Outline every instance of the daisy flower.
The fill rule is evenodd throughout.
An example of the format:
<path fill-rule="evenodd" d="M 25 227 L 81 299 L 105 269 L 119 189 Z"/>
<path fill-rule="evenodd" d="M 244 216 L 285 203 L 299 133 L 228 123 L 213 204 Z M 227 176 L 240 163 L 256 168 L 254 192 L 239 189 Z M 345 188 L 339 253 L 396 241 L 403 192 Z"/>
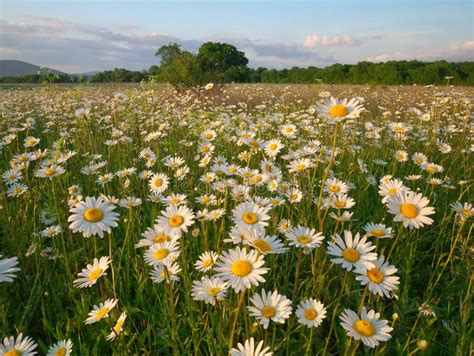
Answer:
<path fill-rule="evenodd" d="M 47 353 L 47 356 L 70 356 L 72 351 L 73 345 L 72 341 L 70 339 L 66 340 L 62 340 L 56 343 L 50 347 Z"/>
<path fill-rule="evenodd" d="M 194 265 L 197 271 L 204 272 L 211 270 L 214 266 L 219 257 L 217 253 L 213 251 L 206 251 L 200 255 L 198 259 L 195 263 Z"/>
<path fill-rule="evenodd" d="M 157 221 L 163 228 L 168 234 L 179 235 L 183 232 L 187 232 L 189 226 L 193 225 L 195 216 L 193 212 L 189 208 L 185 206 L 175 206 L 174 205 L 167 207 L 165 211 L 161 211 L 162 216 L 157 219 Z"/>
<path fill-rule="evenodd" d="M 142 235 L 145 239 L 140 239 L 138 243 L 135 246 L 135 248 L 142 248 L 140 247 L 150 246 L 154 244 L 161 244 L 165 242 L 174 242 L 179 239 L 179 235 L 172 235 L 168 234 L 162 226 L 156 223 L 152 228 L 148 228 Z"/>
<path fill-rule="evenodd" d="M 356 268 L 355 273 L 360 275 L 356 276 L 356 280 L 360 281 L 362 285 L 368 285 L 369 290 L 374 294 L 391 298 L 390 292 L 398 288 L 399 280 L 399 276 L 393 276 L 397 271 L 397 269 L 386 261 L 383 255 L 380 255 L 378 259 L 373 262 L 375 267 L 367 268 Z"/>
<path fill-rule="evenodd" d="M 116 323 L 111 332 L 106 338 L 107 340 L 111 341 L 115 339 L 121 332 L 123 327 L 123 325 L 126 319 L 127 315 L 124 311 L 120 316 Z"/>
<path fill-rule="evenodd" d="M 276 157 L 280 151 L 284 146 L 280 140 L 278 139 L 273 139 L 268 141 L 264 144 L 264 148 L 265 154 L 269 157 Z"/>
<path fill-rule="evenodd" d="M 225 299 L 228 287 L 228 284 L 221 279 L 217 277 L 209 277 L 205 276 L 199 281 L 193 281 L 192 291 L 192 295 L 193 299 L 198 301 L 202 300 L 207 304 L 215 305 L 216 301 L 224 300 Z"/>
<path fill-rule="evenodd" d="M 22 179 L 22 172 L 17 168 L 13 168 L 6 171 L 2 174 L 2 178 L 3 180 L 7 185 L 15 183 Z"/>
<path fill-rule="evenodd" d="M 379 192 L 378 190 L 379 195 L 383 197 L 382 202 L 383 204 L 387 203 L 388 199 L 402 192 L 410 191 L 408 187 L 404 186 L 402 181 L 398 179 L 390 179 L 385 181 L 384 182 L 383 180 L 379 186 Z"/>
<path fill-rule="evenodd" d="M 3 343 L 4 344 L 0 344 L 0 355 L 7 356 L 15 356 L 19 355 L 24 356 L 34 355 L 38 352 L 34 351 L 37 345 L 33 339 L 27 336 L 23 338 L 23 334 L 21 332 L 16 338 L 12 336 L 4 338 Z"/>
<path fill-rule="evenodd" d="M 35 174 L 35 177 L 45 178 L 49 178 L 51 179 L 54 177 L 61 175 L 65 172 L 64 168 L 58 165 L 52 165 L 48 167 L 43 167 L 37 170 Z"/>
<path fill-rule="evenodd" d="M 4 259 L 0 259 L 0 282 L 12 282 L 16 277 L 17 276 L 13 273 L 20 271 L 21 270 L 18 266 L 18 261 L 17 257 L 11 257 L 13 258 Z"/>
<path fill-rule="evenodd" d="M 333 179 L 328 179 L 325 184 L 324 191 L 330 194 L 347 193 L 349 190 L 349 186 L 345 183 L 335 178 Z"/>
<path fill-rule="evenodd" d="M 309 328 L 314 327 L 318 327 L 326 316 L 326 309 L 323 304 L 319 301 L 312 298 L 308 298 L 308 299 L 301 301 L 296 310 L 296 315 L 300 324 L 304 325 Z"/>
<path fill-rule="evenodd" d="M 388 211 L 395 216 L 393 221 L 402 222 L 404 227 L 409 227 L 410 229 L 423 227 L 425 225 L 431 225 L 434 221 L 427 216 L 435 213 L 435 208 L 426 206 L 429 204 L 429 200 L 420 193 L 418 194 L 411 192 L 402 192 L 388 200 Z"/>
<path fill-rule="evenodd" d="M 247 307 L 250 313 L 250 315 L 256 317 L 259 321 L 262 326 L 267 330 L 270 320 L 282 325 L 291 314 L 292 310 L 291 305 L 291 301 L 285 296 L 279 294 L 277 290 L 267 293 L 264 288 L 260 294 L 262 295 L 256 294 L 250 299 L 253 305 Z"/>
<path fill-rule="evenodd" d="M 325 198 L 325 205 L 336 209 L 349 209 L 353 206 L 355 205 L 355 201 L 346 194 L 338 193 L 336 194 L 330 195 L 329 198 Z"/>
<path fill-rule="evenodd" d="M 337 233 L 334 240 L 328 243 L 328 248 L 327 253 L 330 255 L 336 257 L 331 259 L 331 262 L 342 265 L 340 266 L 350 272 L 354 268 L 371 268 L 375 267 L 373 263 L 377 258 L 377 254 L 372 251 L 376 248 L 371 242 L 367 242 L 367 237 L 360 238 L 360 234 L 358 232 L 353 238 L 351 231 L 345 230 L 344 233 L 344 240 Z"/>
<path fill-rule="evenodd" d="M 427 156 L 420 152 L 415 152 L 417 153 L 413 154 L 411 158 L 414 163 L 420 166 L 428 161 Z"/>
<path fill-rule="evenodd" d="M 286 252 L 288 249 L 281 240 L 278 239 L 276 235 L 269 236 L 264 234 L 255 235 L 251 234 L 245 242 L 246 243 L 257 250 L 263 255 L 270 254 L 280 254 Z"/>
<path fill-rule="evenodd" d="M 268 273 L 268 268 L 262 267 L 265 262 L 262 255 L 258 255 L 257 251 L 251 251 L 248 253 L 246 249 L 238 247 L 224 252 L 217 263 L 214 269 L 217 273 L 216 276 L 221 278 L 229 284 L 235 291 L 237 293 L 253 286 L 258 286 L 258 284 L 265 281 L 262 275 Z"/>
<path fill-rule="evenodd" d="M 178 244 L 175 242 L 171 242 L 167 241 L 160 244 L 153 244 L 147 251 L 144 256 L 146 263 L 152 266 L 169 265 L 176 260 L 180 253 Z"/>
<path fill-rule="evenodd" d="M 345 119 L 353 119 L 359 117 L 360 113 L 364 110 L 362 103 L 358 100 L 354 98 L 350 99 L 351 100 L 345 99 L 341 100 L 341 99 L 331 97 L 321 102 L 317 102 L 317 110 L 320 115 L 328 118 L 332 122 L 339 122 Z"/>
<path fill-rule="evenodd" d="M 361 340 L 363 344 L 371 348 L 378 346 L 380 341 L 388 341 L 391 337 L 390 332 L 394 329 L 388 325 L 388 320 L 379 320 L 380 314 L 375 312 L 374 310 L 367 311 L 367 309 L 363 306 L 360 317 L 353 311 L 349 309 L 345 310 L 340 317 L 341 321 L 341 325 L 347 332 L 348 336 L 353 337 L 356 341 Z"/>
<path fill-rule="evenodd" d="M 270 352 L 270 347 L 264 347 L 263 341 L 261 341 L 256 345 L 253 337 L 246 340 L 244 344 L 238 343 L 237 349 L 233 347 L 230 351 L 230 356 L 272 356 L 274 352 Z"/>
<path fill-rule="evenodd" d="M 300 226 L 296 227 L 291 227 L 285 234 L 289 242 L 289 245 L 292 246 L 305 248 L 312 249 L 319 246 L 324 239 L 324 235 L 320 232 L 316 233 L 315 229 L 311 229 L 306 227 Z"/>
<path fill-rule="evenodd" d="M 159 173 L 161 174 L 154 174 L 149 180 L 149 187 L 152 193 L 155 194 L 159 194 L 163 192 L 168 188 L 169 184 L 169 178 L 164 174 Z"/>
<path fill-rule="evenodd" d="M 22 183 L 14 183 L 8 187 L 7 192 L 8 197 L 17 197 L 23 194 L 28 190 L 28 186 Z"/>
<path fill-rule="evenodd" d="M 201 139 L 207 141 L 213 141 L 216 137 L 217 136 L 216 131 L 215 131 L 211 129 L 207 129 L 201 133 Z"/>
<path fill-rule="evenodd" d="M 93 286 L 98 280 L 102 276 L 108 274 L 105 272 L 109 267 L 110 261 L 108 256 L 106 257 L 101 257 L 99 261 L 96 257 L 92 264 L 88 264 L 78 275 L 78 279 L 74 280 L 74 287 L 80 288 L 89 287 Z"/>
<path fill-rule="evenodd" d="M 88 313 L 89 317 L 83 322 L 86 324 L 92 324 L 103 319 L 108 317 L 108 313 L 115 307 L 119 300 L 115 299 L 107 299 L 106 301 L 102 303 L 101 302 L 99 306 L 95 305 L 92 311 Z"/>
<path fill-rule="evenodd" d="M 103 197 L 86 197 L 85 200 L 78 203 L 69 211 L 73 214 L 67 219 L 71 223 L 69 227 L 73 232 L 82 232 L 84 237 L 89 237 L 98 234 L 102 239 L 104 231 L 111 232 L 111 228 L 118 226 L 117 221 L 119 217 L 118 213 L 114 212 L 115 206 L 105 201 Z"/>
<path fill-rule="evenodd" d="M 422 164 L 421 163 L 420 168 L 431 174 L 438 173 L 440 173 L 444 171 L 444 169 L 442 166 L 432 163 L 426 162 Z"/>
<path fill-rule="evenodd" d="M 153 270 L 150 273 L 150 279 L 155 283 L 160 283 L 166 280 L 167 284 L 173 281 L 179 282 L 178 273 L 182 272 L 180 266 L 176 262 L 172 262 L 168 265 L 162 265 L 154 266 Z"/>
<path fill-rule="evenodd" d="M 233 220 L 236 225 L 260 232 L 263 231 L 268 224 L 267 220 L 271 218 L 268 214 L 268 208 L 260 207 L 253 202 L 243 202 L 235 207 L 233 210 Z"/>
<path fill-rule="evenodd" d="M 290 163 L 287 168 L 288 168 L 289 173 L 298 173 L 310 168 L 314 165 L 313 161 L 307 158 L 300 158 L 302 159 L 298 159 L 291 162 Z"/>
<path fill-rule="evenodd" d="M 466 219 L 470 218 L 474 216 L 474 208 L 472 204 L 466 202 L 464 204 L 457 202 L 451 204 L 451 207 L 456 211 L 456 215 L 464 219 Z"/>
<path fill-rule="evenodd" d="M 378 238 L 391 238 L 393 237 L 393 233 L 392 228 L 388 227 L 387 228 L 384 224 L 368 223 L 363 227 L 363 228 L 366 233 L 368 237 L 374 236 Z"/>

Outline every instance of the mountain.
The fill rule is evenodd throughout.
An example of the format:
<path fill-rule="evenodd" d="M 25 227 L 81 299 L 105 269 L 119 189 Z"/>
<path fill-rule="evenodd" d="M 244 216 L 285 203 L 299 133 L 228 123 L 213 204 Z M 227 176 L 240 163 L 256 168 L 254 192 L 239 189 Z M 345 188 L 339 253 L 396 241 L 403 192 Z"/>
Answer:
<path fill-rule="evenodd" d="M 13 77 L 22 76 L 30 74 L 37 74 L 38 72 L 45 73 L 51 72 L 55 74 L 66 74 L 62 72 L 54 69 L 43 67 L 38 66 L 23 61 L 15 60 L 0 60 L 0 77 Z"/>

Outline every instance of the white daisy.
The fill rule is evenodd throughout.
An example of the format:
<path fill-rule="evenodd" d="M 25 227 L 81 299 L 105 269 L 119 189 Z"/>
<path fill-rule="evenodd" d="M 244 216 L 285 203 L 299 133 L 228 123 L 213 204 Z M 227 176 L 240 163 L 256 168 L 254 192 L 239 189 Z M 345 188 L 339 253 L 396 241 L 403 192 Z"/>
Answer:
<path fill-rule="evenodd" d="M 366 233 L 368 237 L 374 236 L 378 238 L 392 238 L 393 236 L 393 232 L 391 227 L 386 227 L 386 224 L 367 223 L 363 228 Z"/>
<path fill-rule="evenodd" d="M 86 197 L 85 200 L 78 203 L 69 211 L 73 214 L 67 219 L 71 223 L 69 227 L 73 232 L 82 232 L 84 237 L 89 237 L 97 234 L 101 237 L 103 237 L 103 231 L 111 232 L 111 227 L 115 227 L 118 226 L 117 221 L 119 217 L 118 213 L 114 212 L 115 206 L 105 201 L 103 197 Z"/>
<path fill-rule="evenodd" d="M 209 277 L 205 276 L 199 281 L 193 281 L 192 291 L 192 295 L 193 299 L 198 301 L 202 300 L 207 304 L 215 305 L 216 301 L 224 300 L 225 299 L 228 287 L 228 284 L 221 279 L 217 277 Z"/>
<path fill-rule="evenodd" d="M 104 302 L 99 304 L 99 306 L 94 306 L 92 311 L 88 313 L 89 317 L 83 322 L 86 324 L 91 324 L 101 320 L 102 319 L 107 318 L 110 311 L 115 307 L 119 300 L 115 299 L 108 299 Z"/>
<path fill-rule="evenodd" d="M 268 224 L 267 220 L 271 219 L 268 213 L 268 208 L 261 207 L 253 202 L 245 202 L 236 206 L 233 210 L 233 220 L 236 225 L 244 227 L 248 229 L 257 231 L 258 232 L 264 231 L 265 228 Z"/>
<path fill-rule="evenodd" d="M 372 251 L 376 248 L 371 242 L 367 242 L 367 237 L 360 238 L 360 234 L 358 233 L 353 237 L 350 231 L 344 230 L 344 240 L 337 233 L 334 240 L 328 243 L 328 247 L 327 254 L 337 257 L 331 259 L 331 262 L 342 265 L 342 267 L 348 271 L 352 271 L 353 268 L 374 268 L 373 260 L 374 262 L 377 258 L 377 254 Z"/>
<path fill-rule="evenodd" d="M 379 345 L 379 341 L 388 341 L 391 337 L 390 332 L 394 329 L 388 325 L 388 320 L 379 320 L 380 314 L 375 312 L 374 310 L 367 311 L 363 306 L 360 318 L 353 310 L 346 309 L 340 317 L 341 321 L 341 326 L 347 331 L 348 335 L 356 340 L 360 340 L 367 346 L 373 348 Z"/>
<path fill-rule="evenodd" d="M 418 194 L 411 192 L 403 192 L 389 199 L 388 204 L 388 211 L 395 216 L 393 221 L 402 222 L 404 227 L 409 227 L 410 229 L 423 227 L 425 225 L 431 225 L 434 221 L 427 216 L 435 213 L 435 208 L 426 206 L 429 204 L 429 200 L 420 193 Z"/>
<path fill-rule="evenodd" d="M 90 287 L 94 285 L 102 275 L 103 276 L 108 274 L 105 272 L 109 267 L 110 261 L 108 256 L 104 257 L 101 257 L 99 261 L 96 257 L 92 264 L 88 264 L 78 275 L 78 279 L 74 280 L 74 287 L 79 288 Z"/>
<path fill-rule="evenodd" d="M 167 241 L 160 244 L 153 244 L 147 251 L 144 256 L 146 263 L 152 266 L 169 265 L 176 260 L 180 253 L 178 244 L 175 242 L 171 242 Z"/>
<path fill-rule="evenodd" d="M 262 255 L 258 255 L 257 251 L 253 250 L 248 253 L 246 249 L 238 247 L 224 252 L 217 263 L 214 269 L 217 273 L 216 276 L 221 278 L 228 283 L 237 293 L 253 286 L 258 286 L 258 284 L 265 281 L 262 275 L 268 273 L 268 268 L 262 267 L 265 262 Z"/>
<path fill-rule="evenodd" d="M 230 350 L 230 356 L 272 356 L 274 352 L 270 352 L 270 347 L 264 347 L 263 341 L 261 341 L 256 345 L 253 337 L 246 340 L 243 344 L 239 343 L 237 347 Z"/>
<path fill-rule="evenodd" d="M 262 326 L 267 330 L 270 320 L 282 325 L 292 313 L 291 302 L 286 296 L 279 294 L 276 290 L 268 293 L 263 289 L 260 296 L 257 292 L 250 300 L 254 306 L 247 306 L 251 316 L 256 317 L 259 321 Z"/>
<path fill-rule="evenodd" d="M 179 235 L 183 232 L 187 232 L 189 227 L 194 224 L 194 220 L 195 216 L 193 212 L 188 207 L 184 206 L 174 206 L 174 205 L 167 207 L 165 211 L 161 211 L 162 216 L 158 217 L 157 221 L 169 235 Z"/>
<path fill-rule="evenodd" d="M 47 356 L 70 356 L 72 351 L 73 345 L 72 341 L 70 339 L 66 340 L 62 340 L 56 343 L 50 347 L 47 353 Z"/>
<path fill-rule="evenodd" d="M 18 258 L 16 257 L 11 257 L 13 258 L 4 259 L 0 259 L 0 282 L 12 282 L 16 277 L 15 272 L 17 272 L 21 270 L 18 266 Z"/>
<path fill-rule="evenodd" d="M 27 336 L 23 338 L 23 334 L 21 332 L 16 338 L 12 336 L 4 338 L 3 343 L 4 344 L 0 344 L 0 355 L 5 356 L 18 356 L 16 355 L 24 356 L 28 356 L 38 354 L 34 351 L 37 345 L 33 339 Z"/>
<path fill-rule="evenodd" d="M 303 248 L 312 249 L 319 246 L 324 239 L 324 235 L 320 232 L 316 233 L 315 229 L 311 229 L 303 226 L 299 226 L 297 227 L 291 227 L 285 234 L 290 244 L 288 245 Z"/>
<path fill-rule="evenodd" d="M 367 268 L 356 268 L 355 273 L 360 275 L 355 278 L 363 285 L 368 285 L 369 290 L 374 294 L 391 298 L 392 296 L 390 293 L 398 288 L 399 280 L 399 276 L 392 276 L 398 271 L 393 265 L 389 265 L 388 261 L 385 261 L 384 255 L 380 255 L 378 259 L 373 262 L 375 267 Z"/>
<path fill-rule="evenodd" d="M 123 325 L 126 319 L 127 315 L 124 311 L 120 316 L 116 323 L 112 329 L 111 333 L 105 338 L 110 341 L 115 339 L 121 332 L 123 328 Z"/>
<path fill-rule="evenodd" d="M 308 299 L 301 301 L 296 311 L 296 315 L 300 324 L 304 325 L 309 328 L 314 327 L 318 327 L 326 316 L 326 309 L 323 304 L 319 301 L 312 298 L 308 298 Z"/>

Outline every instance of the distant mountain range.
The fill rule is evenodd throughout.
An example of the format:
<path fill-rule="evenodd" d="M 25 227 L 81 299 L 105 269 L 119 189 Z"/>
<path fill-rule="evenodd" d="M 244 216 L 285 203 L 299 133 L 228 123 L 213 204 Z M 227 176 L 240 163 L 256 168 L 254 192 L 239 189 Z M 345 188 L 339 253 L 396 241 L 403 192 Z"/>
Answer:
<path fill-rule="evenodd" d="M 71 74 L 67 73 L 51 68 L 43 67 L 22 61 L 18 60 L 0 60 L 0 77 L 18 77 L 28 75 L 30 74 L 45 73 L 51 72 L 55 74 L 65 74 L 73 76 L 78 76 L 91 77 L 100 72 L 98 71 L 93 71 L 85 73 L 81 73 Z"/>

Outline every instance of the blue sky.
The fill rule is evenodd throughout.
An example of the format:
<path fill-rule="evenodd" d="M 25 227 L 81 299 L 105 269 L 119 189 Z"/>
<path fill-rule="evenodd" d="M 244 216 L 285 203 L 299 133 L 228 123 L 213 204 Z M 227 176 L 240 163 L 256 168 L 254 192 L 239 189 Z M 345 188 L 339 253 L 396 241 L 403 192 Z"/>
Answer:
<path fill-rule="evenodd" d="M 228 42 L 245 51 L 253 67 L 262 66 L 278 68 L 297 66 L 325 66 L 334 63 L 355 63 L 362 60 L 383 61 L 392 59 L 447 60 L 474 60 L 474 1 L 439 0 L 322 1 L 230 1 L 226 0 L 214 1 L 79 1 L 75 0 L 45 1 L 0 0 L 0 59 L 18 59 L 71 72 L 111 69 L 117 67 L 140 70 L 157 63 L 154 53 L 159 46 L 171 42 L 180 42 L 184 48 L 195 51 L 201 43 L 211 40 Z"/>

